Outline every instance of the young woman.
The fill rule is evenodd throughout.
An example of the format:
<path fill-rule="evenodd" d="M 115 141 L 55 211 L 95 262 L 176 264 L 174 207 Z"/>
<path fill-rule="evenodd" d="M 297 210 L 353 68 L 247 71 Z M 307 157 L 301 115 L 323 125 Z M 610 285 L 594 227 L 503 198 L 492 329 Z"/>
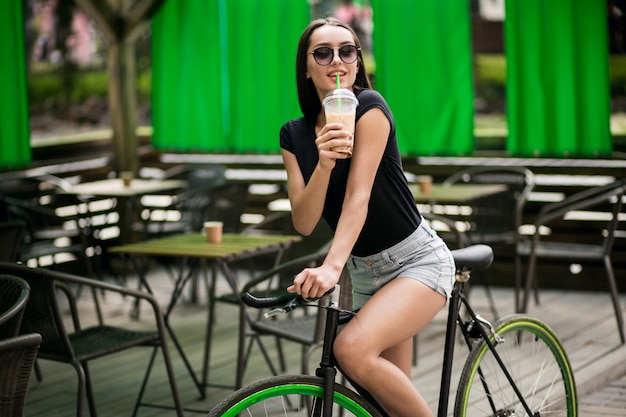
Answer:
<path fill-rule="evenodd" d="M 288 175 L 288 191 L 295 229 L 304 235 L 310 234 L 322 217 L 334 231 L 333 243 L 322 265 L 315 268 L 307 268 L 297 275 L 288 290 L 309 297 L 320 297 L 337 283 L 345 264 L 349 267 L 353 289 L 353 307 L 360 310 L 356 316 L 338 335 L 334 348 L 335 355 L 344 372 L 375 395 L 393 416 L 432 416 L 429 407 L 413 385 L 410 378 L 413 336 L 422 330 L 444 306 L 451 290 L 454 273 L 453 259 L 446 245 L 421 218 L 403 173 L 393 116 L 382 96 L 371 88 L 364 67 L 358 37 L 348 25 L 334 18 L 314 20 L 304 31 L 299 42 L 296 60 L 296 73 L 299 102 L 304 117 L 289 121 L 281 128 L 280 141 L 284 162 Z M 326 94 L 336 88 L 336 75 L 339 74 L 341 88 L 351 89 L 359 100 L 354 138 L 337 123 L 326 123 L 321 103 Z M 331 149 L 346 146 L 352 148 L 352 156 Z"/>

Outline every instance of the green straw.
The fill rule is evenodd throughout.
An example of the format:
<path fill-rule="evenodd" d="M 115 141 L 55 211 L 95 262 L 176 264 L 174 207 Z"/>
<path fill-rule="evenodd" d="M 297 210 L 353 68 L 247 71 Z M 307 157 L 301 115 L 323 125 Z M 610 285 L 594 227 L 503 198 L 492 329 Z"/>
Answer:
<path fill-rule="evenodd" d="M 336 88 L 339 89 L 340 89 L 340 77 L 339 73 L 337 73 L 335 74 L 336 80 Z M 341 98 L 338 98 L 338 110 L 341 111 Z"/>

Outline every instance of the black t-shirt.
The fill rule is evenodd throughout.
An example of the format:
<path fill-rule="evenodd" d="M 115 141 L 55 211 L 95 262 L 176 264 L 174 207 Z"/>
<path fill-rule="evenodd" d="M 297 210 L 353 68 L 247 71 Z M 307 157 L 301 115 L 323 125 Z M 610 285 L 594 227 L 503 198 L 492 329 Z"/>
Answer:
<path fill-rule="evenodd" d="M 366 89 L 355 92 L 359 101 L 356 117 L 357 122 L 364 113 L 373 108 L 381 108 L 389 121 L 391 128 L 384 153 L 377 171 L 370 198 L 366 221 L 352 251 L 354 256 L 366 256 L 381 252 L 406 238 L 418 227 L 421 218 L 403 172 L 401 158 L 397 142 L 395 124 L 392 114 L 383 97 L 376 90 Z M 283 125 L 280 132 L 280 147 L 295 154 L 306 184 L 308 182 L 318 162 L 318 153 L 315 144 L 315 129 L 314 122 L 299 118 L 290 121 Z M 347 182 L 351 159 L 336 160 L 336 165 L 332 172 L 322 216 L 334 232 L 341 213 Z M 353 138 L 360 148 L 367 139 L 367 134 Z"/>

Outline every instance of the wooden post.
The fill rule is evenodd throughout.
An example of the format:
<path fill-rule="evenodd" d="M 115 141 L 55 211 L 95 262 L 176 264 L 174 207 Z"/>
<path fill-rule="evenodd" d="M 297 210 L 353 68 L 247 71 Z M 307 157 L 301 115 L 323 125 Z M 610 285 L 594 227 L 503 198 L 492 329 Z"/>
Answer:
<path fill-rule="evenodd" d="M 137 153 L 138 143 L 136 135 L 137 119 L 136 115 L 137 103 L 137 96 L 134 45 L 135 39 L 148 24 L 152 17 L 158 10 L 165 0 L 135 0 L 130 7 L 127 7 L 128 0 L 77 0 L 77 2 L 90 17 L 95 21 L 103 35 L 108 47 L 108 75 L 109 83 L 108 90 L 109 105 L 113 134 L 112 142 L 113 150 L 113 167 L 118 173 L 122 171 L 131 171 L 136 172 L 139 166 L 139 157 Z"/>
<path fill-rule="evenodd" d="M 139 164 L 139 158 L 137 154 L 138 142 L 136 134 L 137 119 L 136 114 L 137 105 L 136 90 L 136 79 L 134 46 L 131 42 L 120 40 L 109 45 L 108 52 L 108 79 L 109 83 L 108 90 L 109 105 L 113 134 L 112 140 L 114 158 L 113 163 L 114 168 L 117 172 L 128 171 L 136 172 Z"/>

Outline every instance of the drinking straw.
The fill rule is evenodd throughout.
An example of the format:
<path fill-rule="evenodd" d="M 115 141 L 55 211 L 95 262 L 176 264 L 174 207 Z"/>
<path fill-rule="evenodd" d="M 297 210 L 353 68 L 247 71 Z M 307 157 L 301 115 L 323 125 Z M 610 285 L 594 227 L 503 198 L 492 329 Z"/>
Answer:
<path fill-rule="evenodd" d="M 336 80 L 336 88 L 339 89 L 340 89 L 340 77 L 339 73 L 337 73 L 335 74 Z M 337 105 L 339 111 L 341 111 L 341 99 L 339 96 L 338 100 Z"/>

